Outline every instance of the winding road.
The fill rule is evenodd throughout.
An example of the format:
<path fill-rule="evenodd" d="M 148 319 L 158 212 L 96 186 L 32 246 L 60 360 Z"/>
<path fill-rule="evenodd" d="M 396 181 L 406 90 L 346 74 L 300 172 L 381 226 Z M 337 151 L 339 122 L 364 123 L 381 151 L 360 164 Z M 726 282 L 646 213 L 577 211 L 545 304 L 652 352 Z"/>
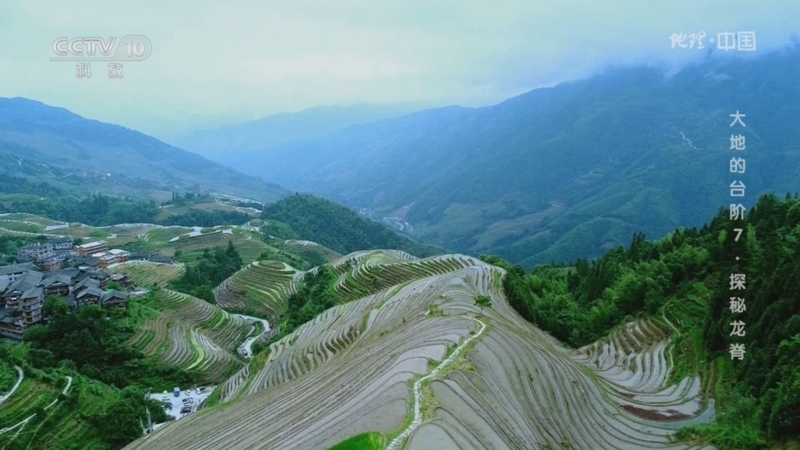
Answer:
<path fill-rule="evenodd" d="M 262 322 L 264 330 L 259 334 L 255 336 L 248 337 L 238 350 L 241 355 L 248 359 L 252 357 L 252 351 L 251 347 L 254 342 L 266 333 L 270 331 L 270 327 L 267 320 L 249 316 L 238 314 L 234 315 L 244 319 L 256 322 Z M 251 335 L 255 329 L 254 325 L 250 332 Z"/>
<path fill-rule="evenodd" d="M 485 330 L 486 326 L 483 322 L 478 319 L 473 319 L 481 324 L 481 329 L 473 336 L 469 338 L 456 348 L 452 354 L 427 375 L 418 380 L 414 384 L 414 418 L 407 428 L 388 445 L 387 450 L 399 450 L 404 442 L 421 423 L 421 389 L 422 383 L 437 376 L 440 371 L 455 360 L 466 346 L 472 341 L 482 335 Z"/>
<path fill-rule="evenodd" d="M 18 388 L 24 378 L 24 373 L 21 367 L 15 364 L 15 368 L 19 375 L 19 377 L 15 384 L 10 391 L 6 394 L 0 397 L 0 405 L 6 401 Z"/>

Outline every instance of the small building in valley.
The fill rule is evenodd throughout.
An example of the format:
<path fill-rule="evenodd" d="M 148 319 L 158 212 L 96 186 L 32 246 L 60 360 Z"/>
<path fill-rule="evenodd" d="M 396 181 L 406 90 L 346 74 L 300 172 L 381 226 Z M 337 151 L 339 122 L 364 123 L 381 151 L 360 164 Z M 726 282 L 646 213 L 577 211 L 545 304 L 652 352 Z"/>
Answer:
<path fill-rule="evenodd" d="M 107 245 L 105 241 L 101 240 L 80 245 L 76 246 L 75 249 L 79 255 L 84 256 L 91 255 L 97 253 L 106 252 L 108 249 Z"/>

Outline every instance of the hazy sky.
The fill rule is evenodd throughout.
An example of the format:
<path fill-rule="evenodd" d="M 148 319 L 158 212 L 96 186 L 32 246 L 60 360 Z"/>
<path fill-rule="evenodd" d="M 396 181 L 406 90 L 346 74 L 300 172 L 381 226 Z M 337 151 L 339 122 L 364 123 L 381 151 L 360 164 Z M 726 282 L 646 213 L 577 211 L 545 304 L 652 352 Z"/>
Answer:
<path fill-rule="evenodd" d="M 621 64 L 670 60 L 674 63 L 700 54 L 696 51 L 670 48 L 671 33 L 707 32 L 707 40 L 722 31 L 757 31 L 758 52 L 788 41 L 791 35 L 800 31 L 800 0 L 671 0 L 486 0 L 313 0 L 133 0 L 2 0 L 0 10 L 0 97 L 22 96 L 65 108 L 84 116 L 130 127 L 165 138 L 192 128 L 248 120 L 325 104 L 420 102 L 430 105 L 458 104 L 472 106 L 491 104 L 534 88 L 584 76 L 608 63 Z M 53 39 L 63 36 L 121 37 L 128 34 L 145 34 L 153 43 L 153 53 L 147 61 L 124 64 L 123 79 L 108 79 L 105 63 L 93 63 L 92 79 L 76 79 L 74 63 L 49 61 Z"/>

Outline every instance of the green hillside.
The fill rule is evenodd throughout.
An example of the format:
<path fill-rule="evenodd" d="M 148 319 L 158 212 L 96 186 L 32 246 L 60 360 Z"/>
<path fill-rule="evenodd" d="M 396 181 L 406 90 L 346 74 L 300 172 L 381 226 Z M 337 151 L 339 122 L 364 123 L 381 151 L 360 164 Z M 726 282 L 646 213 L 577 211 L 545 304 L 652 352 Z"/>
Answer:
<path fill-rule="evenodd" d="M 576 348 L 593 342 L 633 317 L 649 316 L 666 327 L 677 327 L 678 333 L 672 355 L 678 363 L 671 379 L 677 380 L 688 374 L 700 373 L 706 390 L 716 401 L 717 411 L 721 413 L 717 422 L 683 430 L 680 435 L 683 439 L 712 442 L 719 449 L 761 449 L 768 443 L 800 438 L 800 369 L 797 364 L 797 353 L 800 349 L 800 302 L 797 295 L 800 285 L 800 201 L 796 195 L 782 200 L 771 194 L 761 198 L 748 214 L 743 234 L 738 241 L 733 229 L 743 225 L 729 220 L 728 211 L 722 211 L 703 229 L 680 229 L 661 240 L 649 242 L 641 235 L 635 236 L 629 248 L 617 247 L 591 263 L 582 258 L 574 266 L 538 266 L 529 275 L 519 266 L 513 267 L 494 257 L 483 258 L 510 270 L 502 283 L 510 304 L 523 316 L 561 341 Z M 746 274 L 746 291 L 731 291 L 731 274 Z M 733 360 L 729 352 L 733 343 L 744 343 L 746 352 L 743 360 Z M 731 336 L 731 321 L 742 320 L 746 327 L 745 337 Z M 745 297 L 745 311 L 734 311 L 729 308 L 731 298 Z"/>
<path fill-rule="evenodd" d="M 405 251 L 416 256 L 422 257 L 445 253 L 444 249 L 422 244 L 395 232 L 383 225 L 366 218 L 347 208 L 330 201 L 310 195 L 295 194 L 272 204 L 265 205 L 261 218 L 267 222 L 265 233 L 284 239 L 302 239 L 315 242 L 342 254 L 350 253 L 359 250 L 382 249 L 393 249 Z"/>
<path fill-rule="evenodd" d="M 23 98 L 0 98 L 0 174 L 22 176 L 37 181 L 47 181 L 63 188 L 73 189 L 82 193 L 101 192 L 106 194 L 147 198 L 154 194 L 173 191 L 218 192 L 265 201 L 273 201 L 288 193 L 277 186 L 243 174 L 197 155 L 171 146 L 144 134 L 119 126 L 86 119 L 66 110 Z"/>

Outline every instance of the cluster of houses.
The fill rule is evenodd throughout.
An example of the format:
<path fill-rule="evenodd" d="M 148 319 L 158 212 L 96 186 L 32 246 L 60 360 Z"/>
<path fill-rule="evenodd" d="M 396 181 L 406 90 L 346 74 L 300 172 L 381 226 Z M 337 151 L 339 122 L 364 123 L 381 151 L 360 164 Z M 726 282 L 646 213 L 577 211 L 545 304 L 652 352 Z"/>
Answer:
<path fill-rule="evenodd" d="M 73 310 L 89 305 L 98 305 L 104 308 L 125 308 L 128 298 L 127 290 L 133 285 L 124 274 L 104 272 L 109 265 L 128 261 L 139 260 L 170 264 L 174 262 L 172 258 L 157 255 L 135 254 L 119 249 L 108 249 L 104 240 L 76 246 L 70 238 L 59 238 L 18 248 L 18 259 L 21 263 L 0 267 L 0 337 L 20 341 L 25 331 L 33 325 L 47 320 L 44 310 L 45 299 L 51 296 L 59 297 Z M 110 283 L 115 283 L 119 289 L 107 289 Z M 71 263 L 71 267 L 64 267 L 64 263 Z"/>
<path fill-rule="evenodd" d="M 18 249 L 18 260 L 22 262 L 34 262 L 49 270 L 57 270 L 61 268 L 65 259 L 73 252 L 73 240 L 69 238 L 60 238 L 58 239 L 53 239 L 43 243 L 30 244 Z"/>
<path fill-rule="evenodd" d="M 110 265 L 128 261 L 139 260 L 170 264 L 174 261 L 170 257 L 155 255 L 130 253 L 120 249 L 109 249 L 105 241 L 97 241 L 75 246 L 70 238 L 51 239 L 46 242 L 30 244 L 18 249 L 18 261 L 23 262 L 34 262 L 44 270 L 48 272 L 62 269 L 65 263 L 72 262 L 75 266 L 101 270 L 106 268 Z"/>
<path fill-rule="evenodd" d="M 33 264 L 29 262 L 8 266 L 0 267 L 0 336 L 17 341 L 21 340 L 24 333 L 29 327 L 46 319 L 43 309 L 46 298 L 52 296 L 61 298 L 72 310 L 89 305 L 98 305 L 105 308 L 125 307 L 129 297 L 125 289 L 132 287 L 129 280 L 124 274 L 110 274 L 103 271 L 87 268 L 68 268 L 45 273 L 37 270 Z M 119 286 L 119 290 L 106 288 L 112 282 Z"/>

